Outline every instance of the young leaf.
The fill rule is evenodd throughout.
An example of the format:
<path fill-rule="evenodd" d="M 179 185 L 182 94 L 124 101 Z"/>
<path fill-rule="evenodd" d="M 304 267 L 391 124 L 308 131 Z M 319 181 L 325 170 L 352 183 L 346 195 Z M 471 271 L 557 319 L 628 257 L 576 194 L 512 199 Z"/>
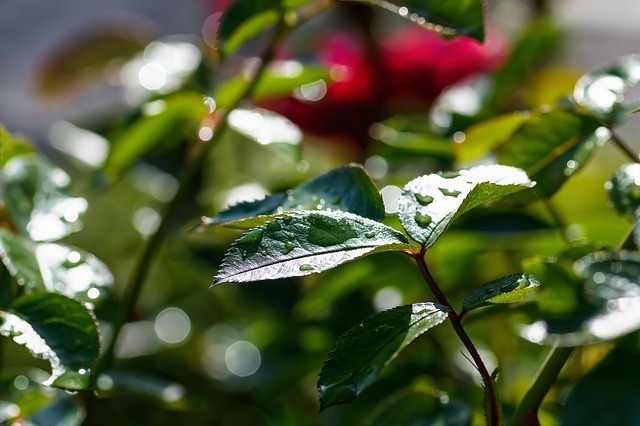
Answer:
<path fill-rule="evenodd" d="M 574 311 L 562 316 L 554 315 L 525 327 L 522 332 L 523 337 L 535 343 L 554 344 L 566 347 L 577 346 L 611 340 L 640 329 L 640 284 L 638 280 L 640 269 L 640 254 L 627 252 L 600 252 L 587 256 L 576 262 L 575 269 L 582 280 L 583 290 L 587 297 L 586 305 L 576 307 Z"/>
<path fill-rule="evenodd" d="M 384 217 L 384 207 L 382 199 L 377 188 L 365 171 L 360 165 L 352 164 L 351 165 L 333 170 L 304 183 L 286 193 L 282 193 L 267 197 L 261 200 L 241 203 L 231 207 L 212 218 L 203 217 L 203 225 L 221 225 L 245 228 L 259 225 L 269 220 L 269 218 L 255 218 L 259 216 L 272 215 L 287 211 L 310 210 L 336 210 L 348 212 L 380 222 Z"/>
<path fill-rule="evenodd" d="M 5 206 L 14 226 L 24 234 L 37 241 L 48 241 L 61 238 L 80 229 L 81 225 L 80 219 L 87 207 L 87 201 L 83 198 L 69 196 L 67 189 L 70 183 L 70 177 L 61 169 L 54 166 L 42 157 L 35 155 L 24 155 L 10 159 L 3 169 L 3 184 Z"/>
<path fill-rule="evenodd" d="M 470 293 L 463 301 L 463 311 L 467 311 L 491 304 L 513 303 L 527 299 L 537 292 L 540 284 L 535 277 L 525 274 L 520 273 L 506 276 L 492 281 L 483 285 Z"/>
<path fill-rule="evenodd" d="M 11 135 L 1 123 L 0 126 L 0 167 L 3 167 L 12 157 L 20 155 L 34 152 L 33 148 L 29 142 L 21 136 Z"/>
<path fill-rule="evenodd" d="M 608 191 L 608 197 L 611 205 L 616 212 L 621 215 L 634 220 L 640 207 L 640 164 L 623 164 L 610 181 L 604 184 Z"/>
<path fill-rule="evenodd" d="M 393 0 L 389 1 L 383 0 L 347 0 L 367 3 L 387 10 L 428 29 L 436 31 L 445 36 L 465 35 L 483 41 L 485 36 L 483 4 L 481 0 Z"/>
<path fill-rule="evenodd" d="M 453 220 L 469 210 L 486 202 L 505 196 L 534 185 L 522 170 L 506 166 L 495 165 L 491 166 L 479 166 L 466 170 L 462 170 L 453 174 L 433 174 L 420 177 L 409 182 L 405 187 L 399 201 L 399 217 L 404 228 L 413 239 L 427 248 L 432 246 Z"/>
<path fill-rule="evenodd" d="M 17 343 L 23 345 L 36 357 L 44 359 L 50 362 L 52 369 L 51 377 L 44 384 L 69 390 L 85 390 L 90 386 L 90 370 L 99 353 L 100 343 L 95 317 L 79 302 L 62 295 L 49 293 L 39 293 L 24 296 L 14 302 L 6 312 L 0 312 L 0 334 L 10 337 Z"/>
<path fill-rule="evenodd" d="M 568 109 L 556 109 L 533 116 L 517 130 L 498 151 L 498 159 L 499 163 L 523 169 L 538 185 L 531 191 L 524 191 L 513 199 L 517 201 L 527 202 L 538 197 L 548 197 L 558 190 L 567 179 L 583 167 L 595 149 L 601 146 L 610 138 L 610 131 L 591 118 Z"/>
<path fill-rule="evenodd" d="M 174 139 L 181 136 L 185 131 L 192 131 L 194 138 L 197 133 L 197 126 L 207 111 L 200 94 L 192 93 L 180 93 L 166 98 L 163 110 L 154 115 L 143 116 L 122 132 L 111 140 L 111 147 L 103 169 L 109 178 L 116 179 L 133 163 L 141 157 L 162 144 L 166 145 Z"/>
<path fill-rule="evenodd" d="M 244 282 L 300 276 L 318 273 L 363 256 L 385 251 L 400 251 L 413 248 L 408 243 L 405 236 L 392 228 L 369 219 L 349 213 L 320 211 L 314 212 L 303 211 L 285 215 L 251 230 L 235 241 L 226 256 L 214 280 L 214 285 L 224 282 Z"/>
<path fill-rule="evenodd" d="M 316 67 L 310 67 L 297 64 L 292 72 L 290 66 L 287 66 L 281 62 L 275 61 L 262 75 L 251 95 L 251 100 L 257 101 L 272 97 L 291 95 L 297 89 L 304 85 L 314 83 L 322 80 L 328 82 L 331 78 L 328 70 Z M 245 91 L 249 82 L 244 76 L 239 76 L 231 78 L 218 87 L 213 97 L 216 101 L 216 105 L 220 108 L 230 108 L 238 97 Z"/>
<path fill-rule="evenodd" d="M 587 110 L 598 120 L 608 125 L 614 125 L 625 121 L 629 113 L 637 109 L 640 104 L 640 99 L 635 99 L 630 102 L 624 103 L 626 92 L 640 81 L 640 55 L 634 54 L 622 58 L 596 71 L 587 74 L 580 78 L 575 87 L 574 94 L 575 101 Z"/>
<path fill-rule="evenodd" d="M 320 393 L 321 409 L 354 400 L 364 389 L 376 379 L 382 369 L 419 335 L 443 322 L 447 317 L 448 309 L 444 306 L 431 303 L 419 303 L 397 307 L 377 314 L 365 320 L 358 326 L 350 330 L 338 340 L 328 354 L 321 371 L 318 386 Z"/>

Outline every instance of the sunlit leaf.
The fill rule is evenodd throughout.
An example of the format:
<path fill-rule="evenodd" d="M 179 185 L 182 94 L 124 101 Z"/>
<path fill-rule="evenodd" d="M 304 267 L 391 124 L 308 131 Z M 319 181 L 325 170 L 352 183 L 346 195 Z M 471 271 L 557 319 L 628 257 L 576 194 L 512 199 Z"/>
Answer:
<path fill-rule="evenodd" d="M 159 146 L 167 146 L 172 143 L 178 138 L 183 137 L 190 139 L 195 139 L 198 133 L 198 124 L 207 112 L 201 95 L 194 93 L 179 93 L 164 100 L 164 105 L 161 111 L 154 115 L 142 116 L 120 134 L 111 139 L 111 147 L 104 168 L 105 173 L 112 179 L 117 178 L 137 160 Z"/>
<path fill-rule="evenodd" d="M 99 353 L 100 341 L 95 318 L 87 308 L 79 302 L 62 295 L 49 293 L 38 293 L 21 297 L 12 304 L 7 311 L 0 313 L 0 334 L 10 337 L 17 343 L 23 345 L 36 357 L 47 360 L 51 364 L 52 372 L 51 377 L 43 384 L 70 390 L 84 390 L 90 386 L 91 368 Z"/>
<path fill-rule="evenodd" d="M 387 10 L 430 30 L 434 30 L 445 36 L 464 35 L 483 41 L 485 36 L 483 4 L 481 0 L 395 0 L 388 1 L 384 0 L 346 0 L 367 3 Z"/>
<path fill-rule="evenodd" d="M 237 108 L 230 112 L 228 118 L 229 127 L 248 138 L 262 145 L 275 144 L 279 143 L 283 144 L 296 145 L 300 143 L 302 139 L 302 132 L 296 125 L 285 117 L 267 110 L 257 108 L 249 109 Z"/>
<path fill-rule="evenodd" d="M 459 164 L 464 164 L 479 160 L 490 152 L 494 150 L 507 139 L 530 118 L 529 113 L 519 112 L 497 116 L 492 118 L 478 123 L 465 130 L 465 138 L 461 143 L 457 143 L 453 145 L 456 155 L 456 159 Z"/>
<path fill-rule="evenodd" d="M 251 100 L 256 101 L 271 97 L 285 96 L 293 94 L 295 90 L 304 85 L 314 83 L 320 81 L 330 81 L 330 75 L 328 70 L 322 68 L 305 66 L 299 63 L 289 61 L 285 63 L 275 61 L 262 75 L 254 90 L 252 91 Z M 242 76 L 236 76 L 231 78 L 218 87 L 213 96 L 219 108 L 230 108 L 238 97 L 245 91 L 250 81 Z"/>
<path fill-rule="evenodd" d="M 382 407 L 374 413 L 372 421 L 366 424 L 373 426 L 402 425 L 421 425 L 470 426 L 472 418 L 472 410 L 465 404 L 457 400 L 450 401 L 448 396 L 441 392 L 422 390 L 415 390 L 393 395 L 383 403 Z"/>
<path fill-rule="evenodd" d="M 382 369 L 419 335 L 441 323 L 447 318 L 447 308 L 433 303 L 420 303 L 395 308 L 379 313 L 365 320 L 358 326 L 350 330 L 338 340 L 327 356 L 320 374 L 318 384 L 322 409 L 354 400 L 362 391 L 376 379 Z"/>
<path fill-rule="evenodd" d="M 4 126 L 0 122 L 0 167 L 3 167 L 12 157 L 20 155 L 34 152 L 34 149 L 28 141 L 23 137 L 10 134 Z"/>
<path fill-rule="evenodd" d="M 203 225 L 221 224 L 229 226 L 249 228 L 262 224 L 270 218 L 260 218 L 256 216 L 272 215 L 288 211 L 309 210 L 336 210 L 348 212 L 380 222 L 384 217 L 384 208 L 382 199 L 375 185 L 362 167 L 356 164 L 352 164 L 329 172 L 304 183 L 286 193 L 282 193 L 267 197 L 261 200 L 241 203 L 231 207 L 212 218 L 203 218 Z"/>
<path fill-rule="evenodd" d="M 611 125 L 625 121 L 629 113 L 637 109 L 640 104 L 640 98 L 625 102 L 625 93 L 640 81 L 640 55 L 635 54 L 624 57 L 596 71 L 587 74 L 580 78 L 575 86 L 574 95 L 575 101 L 603 123 Z"/>
<path fill-rule="evenodd" d="M 599 252 L 585 257 L 575 263 L 575 269 L 582 281 L 582 290 L 586 296 L 585 303 L 577 305 L 573 312 L 548 316 L 544 319 L 524 328 L 522 332 L 523 337 L 536 343 L 555 344 L 562 346 L 577 346 L 609 340 L 616 338 L 640 329 L 640 285 L 638 281 L 640 274 L 640 257 L 637 253 L 623 252 Z"/>
<path fill-rule="evenodd" d="M 4 230 L 0 230 L 0 257 L 5 267 L 11 276 L 15 279 L 17 283 L 25 288 L 25 292 L 29 293 L 46 290 L 47 286 L 45 285 L 35 253 L 36 244 L 24 237 L 16 235 Z"/>
<path fill-rule="evenodd" d="M 593 119 L 570 110 L 557 109 L 535 115 L 522 125 L 515 132 L 498 151 L 498 163 L 523 169 L 537 184 L 534 189 L 519 194 L 513 199 L 524 202 L 530 201 L 538 197 L 548 197 L 557 191 L 567 179 L 583 167 L 594 151 L 609 139 L 610 132 Z"/>
<path fill-rule="evenodd" d="M 456 172 L 426 175 L 413 180 L 406 185 L 400 198 L 399 205 L 400 220 L 407 233 L 416 241 L 428 248 L 439 238 L 452 221 L 467 211 L 484 203 L 535 185 L 522 170 L 511 167 L 495 165 L 493 166 L 480 166 Z"/>
<path fill-rule="evenodd" d="M 218 33 L 218 42 L 224 56 L 231 54 L 249 40 L 253 38 L 263 31 L 276 23 L 281 14 L 310 2 L 312 0 L 240 0 L 234 2 L 227 8 L 222 17 Z"/>
<path fill-rule="evenodd" d="M 49 51 L 43 64 L 38 68 L 39 72 L 36 77 L 36 88 L 39 93 L 52 97 L 66 94 L 93 79 L 103 78 L 105 69 L 116 60 L 125 60 L 143 49 L 146 44 L 150 41 L 150 37 L 144 35 L 140 25 L 132 26 L 112 25 L 106 26 L 92 26 L 83 34 L 75 34 L 73 39 L 67 40 L 64 44 Z"/>
<path fill-rule="evenodd" d="M 621 166 L 619 170 L 614 175 L 610 181 L 605 186 L 608 191 L 608 195 L 611 205 L 616 212 L 631 219 L 635 218 L 640 204 L 640 164 L 626 164 Z"/>
<path fill-rule="evenodd" d="M 5 207 L 14 226 L 35 241 L 49 241 L 59 239 L 81 228 L 81 218 L 87 207 L 87 202 L 84 198 L 72 197 L 68 194 L 67 189 L 70 184 L 70 177 L 61 169 L 54 166 L 42 157 L 34 155 L 15 157 L 8 162 L 3 169 L 3 187 L 4 191 Z"/>
<path fill-rule="evenodd" d="M 214 285 L 224 282 L 243 282 L 308 275 L 321 272 L 357 258 L 384 251 L 400 251 L 413 248 L 408 243 L 405 236 L 392 228 L 369 219 L 349 213 L 317 211 L 313 212 L 304 211 L 284 215 L 246 233 L 239 239 L 235 241 L 224 260 L 214 281 Z"/>
<path fill-rule="evenodd" d="M 561 415 L 561 422 L 562 426 L 603 425 L 635 425 L 640 417 L 640 405 L 636 404 L 640 397 L 640 390 L 637 385 L 640 380 L 640 370 L 637 366 L 640 353 L 636 337 L 629 342 L 623 342 L 611 352 L 599 363 L 572 387 L 565 401 Z"/>
<path fill-rule="evenodd" d="M 528 299 L 536 293 L 540 284 L 535 277 L 525 274 L 519 273 L 500 278 L 483 285 L 470 293 L 463 301 L 463 311 L 467 311 L 484 306 L 492 304 L 512 303 Z"/>

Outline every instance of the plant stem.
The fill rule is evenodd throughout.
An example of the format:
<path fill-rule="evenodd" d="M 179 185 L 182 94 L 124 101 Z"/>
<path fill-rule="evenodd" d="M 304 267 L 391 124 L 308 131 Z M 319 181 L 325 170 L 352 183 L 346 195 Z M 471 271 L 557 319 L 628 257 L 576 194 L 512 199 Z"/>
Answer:
<path fill-rule="evenodd" d="M 424 248 L 419 252 L 415 251 L 409 253 L 416 261 L 423 277 L 439 303 L 449 308 L 448 315 L 454 330 L 471 356 L 480 374 L 487 389 L 489 399 L 490 413 L 486 413 L 491 422 L 491 426 L 497 426 L 502 424 L 501 417 L 501 409 L 498 395 L 494 379 L 488 370 L 475 346 L 461 324 L 461 319 L 453 307 L 432 276 L 424 259 L 425 251 Z"/>
<path fill-rule="evenodd" d="M 555 382 L 559 374 L 566 362 L 570 357 L 574 348 L 558 347 L 557 345 L 552 348 L 540 369 L 536 375 L 531 386 L 511 418 L 508 424 L 510 426 L 523 426 L 528 424 L 532 416 L 536 416 L 537 411 L 543 399 Z"/>
<path fill-rule="evenodd" d="M 640 163 L 640 157 L 637 152 L 632 149 L 616 132 L 610 129 L 611 133 L 611 138 L 616 145 L 633 161 L 636 163 Z"/>
<path fill-rule="evenodd" d="M 281 18 L 276 27 L 272 39 L 262 55 L 259 67 L 243 92 L 236 98 L 231 107 L 224 111 L 220 112 L 217 128 L 212 138 L 206 143 L 195 143 L 188 154 L 180 174 L 178 191 L 172 200 L 165 206 L 159 226 L 146 242 L 143 249 L 134 266 L 133 271 L 125 288 L 121 309 L 117 312 L 113 321 L 113 331 L 110 341 L 103 354 L 96 365 L 94 377 L 113 365 L 115 347 L 122 328 L 127 321 L 132 310 L 136 305 L 151 265 L 152 261 L 160 248 L 168 233 L 169 226 L 189 189 L 199 174 L 205 161 L 207 152 L 220 140 L 227 128 L 229 112 L 236 108 L 242 101 L 250 96 L 269 64 L 274 58 L 277 46 L 292 28 L 285 23 L 283 14 Z"/>
<path fill-rule="evenodd" d="M 559 230 L 562 237 L 566 243 L 570 242 L 566 231 L 567 227 L 563 219 L 553 204 L 552 204 L 550 199 L 545 197 L 546 198 L 542 198 L 542 201 L 552 218 Z"/>

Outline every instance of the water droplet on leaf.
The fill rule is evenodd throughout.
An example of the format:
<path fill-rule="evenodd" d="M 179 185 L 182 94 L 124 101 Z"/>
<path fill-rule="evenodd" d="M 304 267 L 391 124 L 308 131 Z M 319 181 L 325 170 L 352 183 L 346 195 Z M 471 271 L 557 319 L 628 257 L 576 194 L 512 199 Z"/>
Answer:
<path fill-rule="evenodd" d="M 290 223 L 292 221 L 292 217 L 290 216 L 286 216 L 282 217 L 282 220 L 286 223 Z"/>
<path fill-rule="evenodd" d="M 250 231 L 243 236 L 238 240 L 238 243 L 250 245 L 258 245 L 261 241 L 263 237 L 264 233 L 263 230 L 259 229 L 255 229 L 251 231 Z"/>
<path fill-rule="evenodd" d="M 313 271 L 314 269 L 314 267 L 312 265 L 308 264 L 304 264 L 299 267 L 300 272 L 301 271 Z"/>
<path fill-rule="evenodd" d="M 433 197 L 426 195 L 424 195 L 417 193 L 415 195 L 416 200 L 422 205 L 427 205 L 434 201 Z"/>
<path fill-rule="evenodd" d="M 432 222 L 432 218 L 429 215 L 419 212 L 414 217 L 417 224 L 422 227 L 426 227 Z"/>
<path fill-rule="evenodd" d="M 461 192 L 456 190 L 451 190 L 444 188 L 439 188 L 439 189 L 443 195 L 448 196 L 456 197 L 461 194 Z"/>
<path fill-rule="evenodd" d="M 365 235 L 366 238 L 374 238 L 376 234 L 377 233 L 370 231 L 372 232 L 366 232 Z"/>
<path fill-rule="evenodd" d="M 295 247 L 293 244 L 286 242 L 284 245 L 284 249 L 281 251 L 283 254 L 287 254 L 291 252 Z"/>

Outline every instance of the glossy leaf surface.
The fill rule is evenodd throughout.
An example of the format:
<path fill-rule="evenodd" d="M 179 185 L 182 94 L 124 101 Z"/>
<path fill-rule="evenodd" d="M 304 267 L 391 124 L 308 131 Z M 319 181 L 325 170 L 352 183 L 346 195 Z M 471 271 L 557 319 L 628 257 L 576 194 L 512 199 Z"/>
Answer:
<path fill-rule="evenodd" d="M 51 364 L 52 375 L 44 384 L 70 390 L 82 390 L 90 387 L 90 373 L 93 363 L 99 354 L 100 342 L 95 318 L 81 303 L 62 295 L 47 293 L 39 293 L 24 296 L 14 302 L 7 311 L 1 313 L 0 335 L 11 337 L 17 343 L 23 345 L 36 357 L 47 360 Z"/>
<path fill-rule="evenodd" d="M 640 55 L 635 54 L 623 57 L 597 71 L 589 73 L 580 78 L 576 85 L 574 92 L 574 98 L 576 102 L 587 110 L 603 123 L 611 125 L 620 123 L 626 119 L 630 113 L 637 109 L 640 104 L 640 98 L 625 103 L 625 93 L 640 81 Z"/>
<path fill-rule="evenodd" d="M 70 196 L 67 190 L 70 184 L 70 177 L 61 169 L 54 166 L 42 157 L 33 155 L 15 157 L 8 162 L 3 169 L 3 183 L 5 206 L 14 226 L 35 241 L 49 241 L 59 239 L 82 228 L 80 220 L 87 208 L 87 201 L 83 198 Z"/>
<path fill-rule="evenodd" d="M 249 231 L 233 243 L 222 264 L 214 281 L 214 285 L 224 282 L 245 282 L 307 275 L 321 272 L 363 256 L 385 251 L 398 251 L 411 249 L 404 235 L 390 227 L 357 215 L 341 212 L 311 212 L 303 211 L 282 216 Z"/>
<path fill-rule="evenodd" d="M 608 195 L 611 205 L 617 213 L 631 219 L 635 218 L 640 204 L 640 164 L 625 164 L 617 171 L 609 182 L 605 186 L 608 191 Z"/>
<path fill-rule="evenodd" d="M 523 169 L 538 184 L 531 191 L 527 191 L 514 198 L 520 201 L 529 201 L 538 197 L 548 197 L 557 191 L 567 179 L 581 169 L 594 151 L 608 140 L 610 136 L 609 130 L 601 126 L 593 119 L 570 110 L 556 109 L 533 116 L 517 130 L 501 148 L 498 153 L 498 159 L 499 163 Z"/>
<path fill-rule="evenodd" d="M 506 276 L 492 281 L 483 285 L 472 292 L 463 300 L 463 310 L 468 311 L 473 309 L 491 304 L 513 303 L 528 299 L 536 293 L 540 284 L 535 277 L 525 274 L 519 273 Z"/>
<path fill-rule="evenodd" d="M 522 170 L 511 167 L 496 165 L 492 166 L 478 166 L 464 171 L 426 175 L 413 180 L 406 185 L 400 198 L 399 205 L 400 220 L 404 228 L 413 239 L 428 248 L 439 238 L 452 221 L 467 211 L 484 203 L 516 192 L 534 185 Z"/>
<path fill-rule="evenodd" d="M 15 279 L 17 283 L 25 288 L 25 292 L 29 293 L 37 291 L 44 291 L 46 288 L 35 254 L 35 250 L 36 244 L 26 238 L 11 233 L 5 230 L 0 230 L 0 257 L 5 267 L 11 276 Z"/>
<path fill-rule="evenodd" d="M 367 3 L 387 10 L 428 29 L 436 31 L 445 36 L 464 35 L 483 41 L 485 36 L 483 3 L 479 0 L 395 0 L 391 1 L 381 0 L 347 0 Z"/>
<path fill-rule="evenodd" d="M 587 256 L 576 262 L 575 268 L 582 283 L 582 290 L 586 298 L 583 304 L 576 306 L 573 311 L 563 315 L 552 315 L 523 329 L 522 336 L 535 343 L 556 344 L 563 346 L 577 346 L 611 340 L 640 329 L 640 285 L 638 279 L 640 275 L 640 258 L 637 253 L 623 252 L 599 252 Z"/>
<path fill-rule="evenodd" d="M 191 140 L 197 135 L 197 125 L 207 112 L 206 108 L 201 95 L 194 93 L 180 93 L 167 98 L 161 111 L 156 114 L 143 116 L 118 135 L 111 139 L 111 147 L 103 169 L 109 178 L 116 179 L 129 167 L 142 156 L 160 146 L 166 146 L 181 136 L 185 136 Z"/>
<path fill-rule="evenodd" d="M 203 218 L 203 225 L 223 224 L 227 226 L 242 227 L 251 227 L 266 222 L 268 218 L 256 218 L 257 216 L 272 215 L 288 211 L 309 210 L 336 210 L 348 212 L 380 222 L 384 217 L 384 208 L 382 199 L 377 188 L 365 171 L 360 165 L 352 165 L 333 170 L 306 182 L 287 192 L 269 196 L 261 200 L 241 203 L 231 207 L 212 218 Z"/>
<path fill-rule="evenodd" d="M 402 350 L 421 334 L 441 323 L 447 318 L 447 308 L 433 303 L 420 303 L 395 308 L 379 313 L 365 320 L 358 326 L 350 330 L 339 339 L 328 354 L 320 374 L 318 384 L 322 409 L 335 405 L 352 401 L 370 384 L 376 379 L 383 367 L 389 363 Z"/>

